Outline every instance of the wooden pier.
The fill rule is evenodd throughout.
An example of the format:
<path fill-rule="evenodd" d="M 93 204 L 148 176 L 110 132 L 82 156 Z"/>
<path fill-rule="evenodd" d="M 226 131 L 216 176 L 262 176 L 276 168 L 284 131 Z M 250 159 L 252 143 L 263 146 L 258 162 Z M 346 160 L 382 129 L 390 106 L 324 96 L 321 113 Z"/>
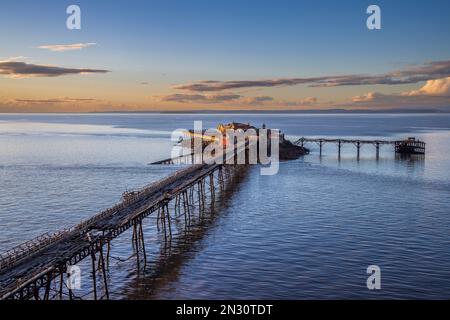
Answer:
<path fill-rule="evenodd" d="M 150 163 L 148 164 L 151 165 L 173 165 L 190 164 L 194 164 L 195 162 L 195 154 L 193 153 L 189 153 L 187 154 L 181 155 L 177 157 L 164 159 Z"/>
<path fill-rule="evenodd" d="M 374 146 L 376 151 L 376 157 L 378 160 L 380 153 L 380 147 L 383 145 L 389 145 L 394 146 L 394 150 L 396 153 L 413 154 L 425 154 L 425 142 L 418 140 L 414 138 L 410 138 L 402 140 L 374 140 L 352 139 L 347 139 L 335 138 L 331 139 L 323 138 L 309 138 L 303 137 L 294 142 L 294 144 L 299 145 L 303 147 L 308 143 L 316 143 L 319 147 L 319 154 L 322 155 L 323 147 L 326 143 L 333 144 L 337 145 L 338 155 L 339 159 L 341 156 L 341 151 L 343 146 L 347 144 L 354 145 L 356 148 L 357 158 L 360 158 L 361 147 L 364 145 Z"/>
<path fill-rule="evenodd" d="M 208 199 L 213 203 L 217 194 L 223 193 L 227 182 L 233 178 L 234 174 L 246 167 L 237 165 L 192 165 L 177 171 L 169 176 L 142 189 L 126 195 L 122 202 L 71 228 L 36 238 L 8 251 L 0 256 L 0 299 L 34 299 L 38 300 L 55 299 L 75 299 L 74 293 L 66 284 L 70 279 L 69 268 L 88 258 L 92 260 L 92 287 L 90 299 L 109 299 L 107 272 L 109 267 L 110 243 L 129 228 L 134 232 L 131 240 L 135 249 L 137 268 L 145 266 L 147 262 L 143 229 L 142 225 L 145 218 L 151 215 L 156 216 L 158 228 L 162 234 L 164 242 L 170 242 L 173 234 L 173 221 L 177 218 L 185 229 L 189 229 L 194 218 L 194 206 L 198 206 L 198 215 L 202 215 L 207 205 Z"/>
<path fill-rule="evenodd" d="M 153 164 L 190 164 L 165 178 L 136 191 L 125 193 L 121 202 L 114 206 L 71 228 L 62 230 L 52 234 L 47 234 L 26 242 L 0 255 L 0 299 L 34 299 L 38 300 L 59 299 L 75 299 L 74 291 L 67 284 L 71 279 L 68 270 L 87 258 L 91 260 L 92 289 L 90 299 L 109 299 L 108 276 L 111 242 L 127 230 L 132 230 L 132 246 L 135 252 L 138 270 L 147 264 L 143 226 L 144 219 L 152 215 L 156 217 L 157 229 L 164 244 L 171 241 L 174 229 L 173 223 L 176 219 L 185 231 L 190 229 L 196 213 L 200 218 L 207 207 L 208 200 L 214 206 L 216 194 L 221 195 L 226 189 L 228 181 L 245 169 L 246 165 L 229 164 L 228 160 L 235 159 L 243 152 L 248 152 L 249 145 L 257 142 L 247 141 L 229 149 L 232 152 L 218 155 L 224 161 L 195 164 L 195 155 L 191 154 L 183 155 L 178 158 L 159 161 Z M 399 154 L 403 151 L 425 152 L 425 143 L 412 138 L 398 141 L 309 138 L 301 138 L 294 143 L 302 147 L 307 143 L 318 143 L 321 155 L 324 144 L 331 143 L 338 145 L 339 158 L 343 144 L 351 144 L 356 146 L 358 159 L 362 144 L 375 146 L 378 159 L 381 145 L 392 145 Z"/>
<path fill-rule="evenodd" d="M 246 165 L 236 164 L 237 157 L 242 153 L 247 153 L 250 142 L 244 141 L 211 158 L 212 162 L 203 162 L 195 163 L 196 157 L 192 153 L 180 156 L 178 160 L 168 159 L 156 162 L 160 164 L 173 164 L 179 161 L 190 164 L 165 178 L 136 191 L 124 193 L 122 202 L 69 229 L 65 229 L 53 234 L 47 234 L 26 242 L 0 255 L 0 300 L 9 299 L 30 299 L 43 300 L 63 298 L 74 299 L 73 291 L 67 284 L 70 279 L 69 269 L 87 258 L 92 260 L 92 299 L 109 299 L 107 273 L 109 262 L 111 242 L 127 230 L 133 229 L 132 242 L 135 252 L 138 269 L 147 262 L 143 226 L 144 219 L 151 215 L 156 216 L 157 227 L 163 234 L 164 243 L 170 242 L 173 235 L 172 222 L 177 219 L 184 220 L 183 226 L 186 231 L 192 226 L 195 205 L 200 218 L 205 211 L 208 198 L 213 206 L 217 195 L 224 192 L 228 181 L 233 180 L 234 175 L 245 169 Z M 103 291 L 101 295 L 98 291 L 99 284 Z"/>

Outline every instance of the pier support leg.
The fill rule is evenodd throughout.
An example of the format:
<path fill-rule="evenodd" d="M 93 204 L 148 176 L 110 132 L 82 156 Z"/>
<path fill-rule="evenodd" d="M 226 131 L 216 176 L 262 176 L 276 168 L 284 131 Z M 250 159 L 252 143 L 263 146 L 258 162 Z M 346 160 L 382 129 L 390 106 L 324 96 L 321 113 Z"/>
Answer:
<path fill-rule="evenodd" d="M 174 216 L 177 217 L 177 211 L 178 201 L 178 197 L 179 196 L 175 195 L 175 199 L 174 210 Z"/>
<path fill-rule="evenodd" d="M 189 192 L 185 191 L 186 204 L 188 219 L 188 223 L 190 226 L 191 222 L 191 218 L 190 203 L 188 193 Z"/>
<path fill-rule="evenodd" d="M 39 290 L 40 288 L 36 286 L 36 283 L 33 287 L 33 292 L 34 298 L 36 301 L 41 300 L 40 297 Z"/>
<path fill-rule="evenodd" d="M 203 214 L 205 209 L 205 178 L 202 178 L 198 183 L 198 192 L 199 210 L 199 216 L 200 218 Z"/>
<path fill-rule="evenodd" d="M 360 152 L 361 144 L 358 140 L 357 145 L 357 158 L 359 161 L 360 157 Z"/>
<path fill-rule="evenodd" d="M 211 203 L 214 204 L 215 198 L 215 191 L 214 178 L 214 174 L 212 174 L 214 173 L 210 174 L 209 179 L 210 188 L 211 198 Z"/>
<path fill-rule="evenodd" d="M 166 204 L 165 207 L 165 214 L 166 212 L 165 216 L 167 216 L 167 219 L 169 231 L 170 240 L 172 237 L 171 220 L 168 204 Z"/>
<path fill-rule="evenodd" d="M 319 143 L 320 152 L 320 156 L 322 156 L 323 142 L 321 139 Z"/>
<path fill-rule="evenodd" d="M 161 215 L 162 223 L 164 230 L 164 237 L 166 243 L 167 241 L 167 233 L 166 218 L 165 205 L 162 206 Z"/>
<path fill-rule="evenodd" d="M 199 218 L 200 218 L 202 211 L 202 201 L 201 186 L 201 182 L 200 180 L 197 184 L 197 194 L 198 202 L 199 214 Z"/>
<path fill-rule="evenodd" d="M 136 249 L 136 238 L 137 236 L 136 229 L 135 225 L 133 225 L 132 238 L 132 248 L 135 249 Z"/>
<path fill-rule="evenodd" d="M 94 300 L 97 300 L 97 293 L 96 276 L 96 260 L 95 253 L 92 252 L 91 254 L 92 264 L 92 274 L 93 286 Z"/>
<path fill-rule="evenodd" d="M 189 190 L 190 199 L 190 203 L 194 204 L 194 186 L 191 186 Z"/>
<path fill-rule="evenodd" d="M 141 246 L 144 259 L 144 268 L 146 267 L 147 261 L 146 251 L 145 246 L 144 235 L 143 230 L 142 221 L 140 221 L 139 226 L 139 237 Z"/>
<path fill-rule="evenodd" d="M 206 196 L 206 177 L 202 179 L 201 184 L 202 203 L 203 210 L 205 208 Z"/>
<path fill-rule="evenodd" d="M 106 259 L 106 263 L 107 269 L 109 269 L 110 253 L 111 247 L 109 239 L 107 242 L 107 248 Z"/>
<path fill-rule="evenodd" d="M 50 272 L 47 276 L 47 282 L 46 286 L 43 300 L 49 300 L 49 296 L 50 292 L 52 275 Z"/>
<path fill-rule="evenodd" d="M 219 169 L 218 176 L 220 192 L 222 192 L 224 187 L 224 180 L 223 173 L 223 169 L 221 166 Z"/>
<path fill-rule="evenodd" d="M 69 286 L 68 290 L 69 294 L 69 300 L 73 300 L 73 292 L 70 286 Z M 70 277 L 70 273 L 66 274 L 68 275 L 68 283 L 71 283 Z"/>
<path fill-rule="evenodd" d="M 376 143 L 376 157 L 377 161 L 379 159 L 380 149 L 380 144 L 378 143 Z"/>
<path fill-rule="evenodd" d="M 342 143 L 340 139 L 338 142 L 338 157 L 339 161 L 341 157 L 341 149 Z"/>
<path fill-rule="evenodd" d="M 106 300 L 107 298 L 109 301 L 109 294 L 107 278 L 106 271 L 105 261 L 103 253 L 103 244 L 102 244 L 99 251 L 99 260 L 101 261 L 102 267 L 102 271 L 104 286 Z"/>
<path fill-rule="evenodd" d="M 177 204 L 178 216 L 182 215 L 181 214 L 181 199 L 182 201 L 181 197 L 182 197 L 181 193 L 179 194 L 178 195 L 178 206 Z"/>
<path fill-rule="evenodd" d="M 188 225 L 188 220 L 187 216 L 188 212 L 187 213 L 186 198 L 187 198 L 184 191 L 182 192 L 183 202 L 184 216 L 185 222 L 185 226 L 184 227 L 186 232 Z"/>
<path fill-rule="evenodd" d="M 133 225 L 133 241 L 136 252 L 137 264 L 138 271 L 140 268 L 140 264 L 139 249 L 138 236 L 137 232 L 137 228 L 136 221 Z"/>
<path fill-rule="evenodd" d="M 59 269 L 60 274 L 59 281 L 59 300 L 62 300 L 63 294 L 64 275 L 65 271 L 63 267 L 61 265 Z"/>
<path fill-rule="evenodd" d="M 161 208 L 158 208 L 157 215 L 157 220 L 156 218 L 157 224 L 157 230 L 159 233 L 160 229 L 160 224 Z"/>

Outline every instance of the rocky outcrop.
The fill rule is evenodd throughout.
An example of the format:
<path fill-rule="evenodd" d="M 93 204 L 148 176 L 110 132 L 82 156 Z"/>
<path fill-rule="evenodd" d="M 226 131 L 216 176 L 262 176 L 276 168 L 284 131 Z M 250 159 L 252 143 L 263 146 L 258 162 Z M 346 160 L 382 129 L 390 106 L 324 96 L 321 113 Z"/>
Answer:
<path fill-rule="evenodd" d="M 279 150 L 280 160 L 294 160 L 309 153 L 309 149 L 295 145 L 291 142 L 288 140 L 284 140 L 280 141 Z"/>

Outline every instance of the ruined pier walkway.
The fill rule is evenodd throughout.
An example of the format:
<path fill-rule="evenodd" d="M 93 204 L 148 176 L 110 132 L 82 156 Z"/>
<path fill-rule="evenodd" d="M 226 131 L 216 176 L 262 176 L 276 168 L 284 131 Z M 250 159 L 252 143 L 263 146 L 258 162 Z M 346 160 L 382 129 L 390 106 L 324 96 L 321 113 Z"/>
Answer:
<path fill-rule="evenodd" d="M 214 201 L 215 194 L 223 190 L 226 180 L 232 177 L 237 165 L 201 164 L 189 166 L 177 171 L 165 178 L 132 193 L 125 194 L 122 202 L 69 229 L 62 230 L 54 234 L 48 234 L 27 242 L 5 253 L 0 256 L 0 299 L 56 299 L 73 298 L 72 290 L 67 285 L 70 275 L 68 269 L 86 258 L 92 258 L 92 299 L 109 298 L 107 275 L 106 271 L 109 265 L 110 242 L 129 229 L 133 230 L 133 245 L 136 249 L 138 269 L 140 263 L 146 263 L 144 235 L 142 229 L 142 221 L 150 215 L 156 216 L 165 240 L 170 239 L 172 235 L 171 219 L 175 216 L 184 221 L 184 227 L 189 226 L 193 212 L 193 204 L 197 203 L 200 208 L 204 207 L 207 195 Z M 172 200 L 174 210 L 169 210 L 169 204 Z M 98 292 L 97 287 L 101 287 L 103 293 Z"/>

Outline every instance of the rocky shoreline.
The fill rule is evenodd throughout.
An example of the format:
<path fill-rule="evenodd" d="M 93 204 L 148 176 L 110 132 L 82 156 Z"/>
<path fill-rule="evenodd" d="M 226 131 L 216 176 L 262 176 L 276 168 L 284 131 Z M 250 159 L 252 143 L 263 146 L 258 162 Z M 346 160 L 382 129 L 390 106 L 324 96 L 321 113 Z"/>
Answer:
<path fill-rule="evenodd" d="M 280 141 L 279 148 L 279 156 L 280 160 L 286 161 L 291 160 L 295 160 L 301 157 L 302 156 L 309 154 L 310 150 L 306 148 L 298 146 L 294 144 L 291 141 L 283 139 Z"/>

